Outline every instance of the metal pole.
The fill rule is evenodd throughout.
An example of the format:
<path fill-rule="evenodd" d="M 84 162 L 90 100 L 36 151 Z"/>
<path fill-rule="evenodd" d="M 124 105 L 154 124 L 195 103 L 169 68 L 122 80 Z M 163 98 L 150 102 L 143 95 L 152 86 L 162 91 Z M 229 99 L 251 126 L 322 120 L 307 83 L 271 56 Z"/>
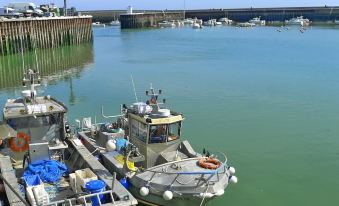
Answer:
<path fill-rule="evenodd" d="M 67 0 L 64 0 L 64 16 L 67 16 Z"/>

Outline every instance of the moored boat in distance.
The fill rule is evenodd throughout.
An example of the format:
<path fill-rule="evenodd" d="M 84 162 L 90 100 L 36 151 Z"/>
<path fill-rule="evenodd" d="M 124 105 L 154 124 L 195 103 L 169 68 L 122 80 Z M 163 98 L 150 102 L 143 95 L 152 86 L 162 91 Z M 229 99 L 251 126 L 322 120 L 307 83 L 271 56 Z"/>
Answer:
<path fill-rule="evenodd" d="M 98 22 L 93 22 L 92 25 L 94 27 L 105 27 L 106 25 L 102 23 Z"/>
<path fill-rule="evenodd" d="M 233 20 L 229 19 L 225 17 L 226 18 L 220 18 L 218 21 L 223 23 L 225 25 L 231 25 L 233 22 Z"/>
<path fill-rule="evenodd" d="M 334 20 L 334 24 L 339 25 L 339 20 Z"/>
<path fill-rule="evenodd" d="M 289 20 L 285 20 L 285 24 L 288 25 L 296 25 L 306 27 L 304 26 L 309 26 L 310 22 L 309 19 L 304 19 L 303 16 L 298 16 L 300 17 L 293 18 Z"/>
<path fill-rule="evenodd" d="M 116 122 L 104 124 L 105 123 L 89 126 L 92 130 L 85 132 L 80 132 L 79 137 L 90 151 L 97 152 L 100 158 L 112 173 L 116 172 L 120 180 L 131 193 L 137 198 L 139 202 L 149 205 L 177 206 L 190 205 L 204 205 L 213 198 L 223 195 L 227 186 L 231 183 L 236 183 L 238 179 L 234 176 L 235 168 L 228 166 L 227 159 L 225 155 L 221 152 L 219 159 L 208 151 L 204 149 L 202 154 L 195 151 L 187 140 L 183 140 L 182 135 L 182 124 L 184 117 L 181 113 L 175 112 L 165 108 L 165 100 L 160 103 L 161 90 L 156 93 L 152 86 L 150 90 L 145 92 L 149 99 L 145 102 L 140 102 L 135 103 L 130 107 L 123 105 L 121 108 L 121 115 L 113 116 L 106 116 L 102 109 L 102 114 L 104 118 L 119 117 Z"/>
<path fill-rule="evenodd" d="M 160 28 L 172 28 L 176 27 L 175 23 L 172 21 L 165 21 L 158 23 L 158 24 Z"/>
<path fill-rule="evenodd" d="M 261 19 L 260 15 L 259 17 L 254 17 L 253 19 L 249 20 L 249 23 L 254 23 L 256 25 L 265 26 L 266 25 L 266 21 L 265 20 L 261 20 Z"/>
<path fill-rule="evenodd" d="M 248 22 L 244 22 L 242 23 L 237 23 L 237 26 L 242 27 L 252 27 L 257 26 L 255 25 L 257 24 Z"/>
<path fill-rule="evenodd" d="M 112 26 L 120 26 L 120 24 L 121 24 L 119 20 L 114 20 L 110 22 L 109 25 Z"/>
<path fill-rule="evenodd" d="M 201 24 L 195 23 L 192 25 L 193 30 L 194 29 L 202 29 L 203 28 Z"/>

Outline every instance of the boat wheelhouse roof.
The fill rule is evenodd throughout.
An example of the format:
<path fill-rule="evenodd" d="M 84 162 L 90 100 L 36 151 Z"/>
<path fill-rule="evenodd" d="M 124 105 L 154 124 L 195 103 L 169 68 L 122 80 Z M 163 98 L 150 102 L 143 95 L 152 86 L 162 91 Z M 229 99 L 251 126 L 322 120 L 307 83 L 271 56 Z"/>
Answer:
<path fill-rule="evenodd" d="M 28 98 L 8 99 L 6 103 L 5 104 L 3 111 L 3 115 L 4 119 L 17 118 L 21 117 L 34 116 L 39 116 L 51 114 L 56 113 L 66 113 L 68 109 L 67 108 L 64 104 L 51 97 L 47 96 L 43 96 L 45 97 L 35 97 L 34 99 Z"/>
<path fill-rule="evenodd" d="M 136 114 L 130 113 L 131 118 L 132 118 L 140 122 L 151 125 L 170 124 L 184 120 L 184 119 L 183 115 L 175 112 L 171 111 L 170 116 L 164 117 L 155 116 L 151 114 L 149 115 L 143 115 L 143 116 Z"/>

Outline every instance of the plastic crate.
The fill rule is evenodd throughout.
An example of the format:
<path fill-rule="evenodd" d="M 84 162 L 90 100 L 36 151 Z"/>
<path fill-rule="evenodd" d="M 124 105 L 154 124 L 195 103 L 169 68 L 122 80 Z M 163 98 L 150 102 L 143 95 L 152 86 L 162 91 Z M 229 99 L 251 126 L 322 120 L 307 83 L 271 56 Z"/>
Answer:
<path fill-rule="evenodd" d="M 75 184 L 82 188 L 85 188 L 85 184 L 90 181 L 94 180 L 98 180 L 97 174 L 96 176 L 93 172 L 93 171 L 88 168 L 87 168 L 80 170 L 75 170 L 76 180 Z M 78 188 L 77 186 L 76 188 Z"/>

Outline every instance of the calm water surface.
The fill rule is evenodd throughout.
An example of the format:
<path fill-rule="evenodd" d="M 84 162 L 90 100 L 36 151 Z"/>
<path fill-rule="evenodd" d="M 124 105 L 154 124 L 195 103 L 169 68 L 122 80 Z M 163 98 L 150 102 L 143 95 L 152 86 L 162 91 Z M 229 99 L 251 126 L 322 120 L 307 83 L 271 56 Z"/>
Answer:
<path fill-rule="evenodd" d="M 152 83 L 157 88 L 163 89 L 169 107 L 185 114 L 184 135 L 200 152 L 204 147 L 210 150 L 220 150 L 228 155 L 229 163 L 236 168 L 239 181 L 237 185 L 231 185 L 223 197 L 210 202 L 210 206 L 232 205 L 239 206 L 282 206 L 291 205 L 326 206 L 337 205 L 339 201 L 339 67 L 338 59 L 339 49 L 339 29 L 327 28 L 310 28 L 303 35 L 295 28 L 279 33 L 272 27 L 245 29 L 230 27 L 195 29 L 190 28 L 129 31 L 121 31 L 116 28 L 100 28 L 94 30 L 94 48 L 75 48 L 77 56 L 63 51 L 56 51 L 55 55 L 60 56 L 61 61 L 79 60 L 58 72 L 49 70 L 44 74 L 55 78 L 46 77 L 44 83 L 39 90 L 45 94 L 50 94 L 66 103 L 70 109 L 69 118 L 72 123 L 78 117 L 96 116 L 100 122 L 100 107 L 104 106 L 106 114 L 117 114 L 121 103 L 133 103 L 134 97 L 130 76 L 133 75 L 139 100 L 145 100 L 144 91 Z M 3 105 L 6 99 L 20 94 L 21 87 L 12 84 L 1 84 L 0 97 L 0 104 Z M 20 61 L 6 58 L 0 58 L 0 75 L 18 75 L 22 73 L 10 74 L 10 67 L 21 67 Z M 68 67 L 77 68 L 76 72 L 68 72 Z M 47 61 L 56 57 L 47 56 Z M 25 58 L 31 59 L 32 53 Z"/>

